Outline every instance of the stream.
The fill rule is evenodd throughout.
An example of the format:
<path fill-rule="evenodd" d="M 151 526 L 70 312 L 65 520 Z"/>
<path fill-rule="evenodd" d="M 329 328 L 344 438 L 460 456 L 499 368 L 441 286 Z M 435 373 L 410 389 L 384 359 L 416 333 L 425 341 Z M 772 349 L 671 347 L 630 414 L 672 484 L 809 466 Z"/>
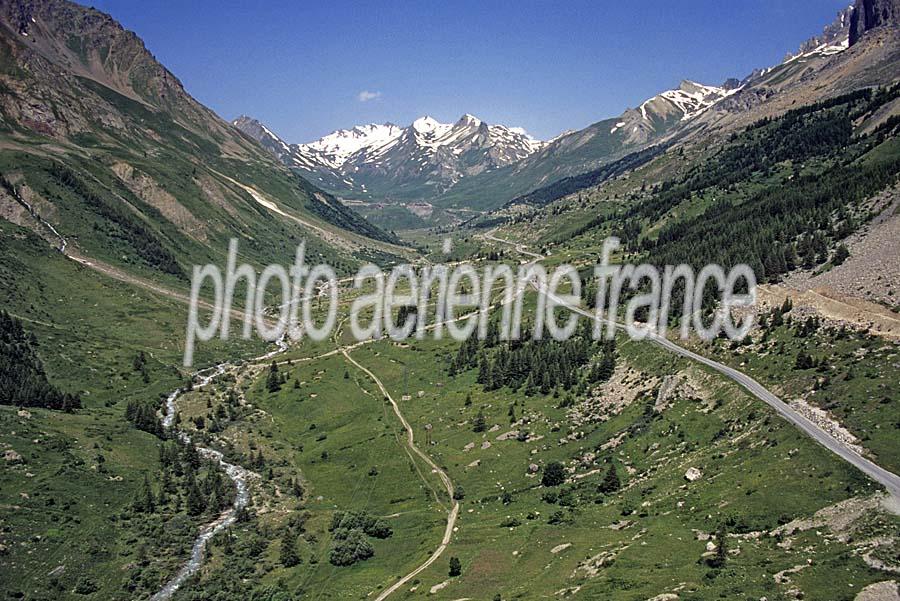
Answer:
<path fill-rule="evenodd" d="M 235 485 L 236 493 L 232 506 L 221 514 L 216 520 L 202 527 L 200 532 L 193 544 L 189 559 L 173 577 L 156 593 L 151 597 L 151 601 L 165 601 L 171 598 L 187 579 L 195 573 L 202 565 L 207 544 L 212 537 L 235 523 L 239 511 L 247 506 L 249 499 L 248 480 L 255 475 L 252 471 L 226 461 L 220 451 L 203 447 L 197 447 L 198 452 L 202 457 L 218 464 Z M 196 373 L 195 377 L 200 379 L 194 384 L 193 389 L 199 389 L 207 386 L 233 366 L 234 362 L 225 362 Z M 186 391 L 179 387 L 167 397 L 162 425 L 167 429 L 174 428 L 177 409 L 177 399 Z M 275 343 L 279 346 L 274 350 L 255 358 L 251 362 L 265 361 L 285 351 L 288 347 L 283 336 Z M 190 442 L 190 436 L 181 429 L 177 434 L 181 441 Z"/>
<path fill-rule="evenodd" d="M 215 449 L 196 447 L 200 456 L 219 465 L 235 485 L 236 492 L 233 504 L 214 521 L 203 526 L 193 544 L 189 559 L 174 576 L 157 592 L 151 597 L 151 601 L 168 601 L 188 578 L 194 574 L 202 565 L 207 544 L 212 537 L 235 523 L 239 511 L 247 506 L 249 499 L 248 479 L 256 475 L 251 471 L 225 460 L 223 454 Z M 28 211 L 31 217 L 50 231 L 60 241 L 57 250 L 66 257 L 72 258 L 67 252 L 68 241 L 53 225 L 41 217 L 34 207 L 21 196 L 17 189 L 12 188 L 13 198 Z M 228 368 L 235 366 L 235 362 L 224 362 L 193 374 L 199 380 L 193 385 L 193 389 L 203 388 L 226 372 Z M 174 428 L 177 409 L 177 399 L 186 391 L 180 387 L 167 396 L 162 424 L 166 430 Z M 250 362 L 266 361 L 287 350 L 286 333 L 275 341 L 277 348 L 250 360 Z M 185 442 L 191 442 L 189 435 L 182 430 L 177 432 L 179 439 Z M 322 289 L 317 294 L 325 294 Z"/>

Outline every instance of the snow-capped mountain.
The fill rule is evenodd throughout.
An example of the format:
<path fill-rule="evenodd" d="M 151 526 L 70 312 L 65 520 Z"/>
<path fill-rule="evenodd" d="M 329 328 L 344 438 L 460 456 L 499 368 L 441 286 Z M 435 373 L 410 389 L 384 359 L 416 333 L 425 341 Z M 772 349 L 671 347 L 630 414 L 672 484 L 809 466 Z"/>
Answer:
<path fill-rule="evenodd" d="M 239 117 L 233 124 L 261 143 L 288 165 L 304 173 L 314 182 L 341 195 L 364 197 L 381 196 L 411 198 L 424 198 L 447 190 L 464 177 L 507 165 L 525 158 L 541 148 L 543 143 L 532 138 L 521 128 L 487 124 L 473 115 L 466 114 L 453 124 L 442 123 L 429 116 L 421 117 L 405 128 L 390 123 L 364 125 L 336 131 L 312 142 L 301 144 L 287 144 L 261 123 L 248 117 Z"/>
<path fill-rule="evenodd" d="M 732 78 L 719 86 L 706 85 L 686 80 L 674 89 L 665 91 L 642 102 L 637 107 L 627 109 L 617 117 L 602 120 L 579 130 L 565 132 L 542 145 L 539 149 L 520 160 L 499 169 L 482 173 L 464 179 L 436 200 L 446 205 L 489 207 L 494 203 L 510 199 L 563 178 L 592 170 L 663 139 L 687 125 L 739 89 L 740 83 Z"/>
<path fill-rule="evenodd" d="M 289 165 L 303 172 L 314 183 L 342 197 L 384 200 L 423 201 L 446 207 L 493 208 L 508 200 L 567 177 L 591 171 L 648 146 L 688 137 L 713 125 L 741 119 L 777 95 L 785 95 L 852 45 L 853 31 L 877 26 L 878 20 L 853 21 L 858 10 L 845 9 L 817 36 L 810 38 L 778 65 L 754 71 L 742 80 L 730 79 L 717 87 L 686 80 L 677 87 L 647 99 L 616 117 L 602 120 L 580 129 L 563 133 L 546 142 L 535 141 L 520 129 L 488 124 L 466 114 L 455 123 L 447 124 L 426 116 L 403 128 L 391 124 L 363 126 L 336 132 L 314 142 L 297 145 L 285 144 L 260 124 L 237 124 L 247 133 L 256 138 Z M 862 4 L 882 6 L 880 15 L 888 14 L 900 0 L 859 0 Z"/>
<path fill-rule="evenodd" d="M 339 168 L 355 153 L 364 148 L 378 147 L 384 145 L 400 136 L 404 129 L 391 123 L 384 124 L 369 124 L 336 131 L 313 142 L 296 146 L 298 153 L 309 157 L 310 161 L 316 161 L 335 169 Z"/>
<path fill-rule="evenodd" d="M 610 129 L 609 134 L 618 134 L 624 138 L 625 145 L 642 144 L 668 130 L 674 125 L 692 119 L 738 89 L 739 83 L 734 79 L 726 81 L 722 86 L 712 86 L 684 80 L 677 89 L 667 90 L 643 102 L 636 108 L 626 110 Z"/>
<path fill-rule="evenodd" d="M 727 82 L 723 87 L 709 86 L 687 80 L 683 80 L 678 89 L 666 91 L 642 105 L 641 109 L 646 118 L 646 105 L 655 100 L 659 99 L 667 101 L 683 114 L 680 120 L 687 120 L 714 104 L 727 95 L 735 87 Z"/>

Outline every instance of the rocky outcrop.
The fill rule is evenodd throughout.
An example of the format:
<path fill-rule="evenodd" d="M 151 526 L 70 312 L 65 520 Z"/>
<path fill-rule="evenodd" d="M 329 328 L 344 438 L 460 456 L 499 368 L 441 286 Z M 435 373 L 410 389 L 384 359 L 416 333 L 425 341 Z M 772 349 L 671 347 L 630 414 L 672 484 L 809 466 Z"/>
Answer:
<path fill-rule="evenodd" d="M 22 463 L 23 459 L 22 455 L 12 449 L 8 449 L 3 452 L 4 461 L 11 464 Z"/>
<path fill-rule="evenodd" d="M 895 580 L 879 582 L 869 585 L 862 589 L 858 595 L 854 599 L 854 601 L 900 601 L 900 591 Z"/>
<path fill-rule="evenodd" d="M 856 0 L 850 22 L 849 42 L 851 46 L 858 42 L 866 32 L 877 27 L 888 26 L 900 26 L 900 0 Z"/>
<path fill-rule="evenodd" d="M 849 33 L 852 16 L 854 12 L 854 6 L 849 6 L 839 12 L 833 22 L 824 27 L 822 33 L 809 39 L 802 43 L 797 54 L 800 55 L 815 51 L 816 49 L 828 46 L 837 46 L 847 41 Z M 787 58 L 797 55 L 789 54 Z"/>

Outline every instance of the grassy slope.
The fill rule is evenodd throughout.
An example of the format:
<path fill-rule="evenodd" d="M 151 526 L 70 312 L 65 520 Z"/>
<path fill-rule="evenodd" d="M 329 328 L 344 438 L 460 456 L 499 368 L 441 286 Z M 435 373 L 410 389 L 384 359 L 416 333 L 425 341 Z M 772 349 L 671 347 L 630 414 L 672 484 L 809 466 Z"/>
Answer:
<path fill-rule="evenodd" d="M 752 333 L 758 344 L 734 350 L 725 345 L 704 349 L 722 361 L 734 364 L 746 363 L 752 373 L 790 399 L 804 396 L 813 404 L 829 410 L 848 428 L 890 469 L 900 469 L 895 443 L 897 422 L 897 386 L 890 376 L 895 360 L 890 346 L 854 332 L 841 338 L 824 328 L 802 340 L 786 327 L 772 333 L 768 344 L 759 345 L 760 331 Z M 630 177 L 579 193 L 586 203 L 570 197 L 534 215 L 531 220 L 543 225 L 531 229 L 528 221 L 510 226 L 502 235 L 520 236 L 553 249 L 555 255 L 575 263 L 595 261 L 604 237 L 615 235 L 627 208 L 653 198 L 654 192 L 638 192 L 635 180 L 647 181 L 641 169 Z M 657 217 L 641 222 L 641 237 L 654 239 L 663 227 L 699 218 L 716 202 L 738 207 L 763 190 L 778 190 L 798 174 L 815 177 L 859 152 L 852 147 L 826 156 L 809 158 L 799 165 L 785 160 L 766 172 L 753 172 L 732 187 L 711 186 L 702 190 Z M 897 159 L 900 144 L 894 135 L 872 145 L 856 161 L 860 164 L 874 165 Z M 828 360 L 828 369 L 799 371 L 791 369 L 800 350 Z M 578 232 L 586 214 L 601 215 L 595 226 Z M 761 128 L 741 135 L 737 139 L 759 140 L 765 129 Z M 864 219 L 868 215 L 865 203 L 847 208 Z M 629 262 L 640 263 L 644 256 L 636 254 L 626 257 Z M 823 389 L 815 391 L 817 379 L 829 382 Z M 700 164 L 702 158 L 692 157 L 692 164 Z M 608 202 L 612 199 L 624 198 L 626 202 Z"/>
<path fill-rule="evenodd" d="M 185 377 L 179 372 L 187 307 L 167 298 L 142 291 L 97 274 L 65 258 L 24 229 L 0 221 L 0 277 L 3 283 L 0 306 L 21 318 L 24 327 L 38 337 L 38 350 L 51 380 L 64 390 L 80 393 L 86 408 L 74 415 L 32 409 L 30 417 L 18 415 L 14 407 L 0 407 L 0 447 L 21 453 L 24 464 L 5 463 L 0 470 L 0 542 L 4 547 L 0 571 L 0 590 L 7 594 L 20 591 L 35 599 L 85 598 L 72 592 L 79 580 L 89 580 L 99 587 L 97 599 L 135 598 L 124 588 L 141 556 L 152 558 L 140 578 L 151 591 L 184 560 L 201 519 L 177 516 L 163 529 L 161 519 L 121 521 L 122 512 L 132 501 L 146 473 L 156 487 L 158 439 L 132 428 L 124 419 L 124 410 L 129 400 L 150 400 L 179 386 Z M 261 348 L 257 343 L 227 349 L 215 343 L 201 350 L 200 365 L 222 354 L 247 352 Z M 141 350 L 148 353 L 149 386 L 132 369 L 132 358 Z M 59 566 L 65 567 L 51 579 L 47 574 Z"/>
<path fill-rule="evenodd" d="M 719 341 L 702 349 L 704 353 L 748 372 L 764 384 L 780 392 L 786 401 L 804 397 L 809 402 L 828 411 L 855 436 L 878 464 L 895 473 L 900 472 L 900 449 L 896 443 L 900 430 L 900 392 L 895 375 L 899 354 L 897 344 L 865 333 L 851 330 L 841 333 L 838 329 L 824 326 L 805 336 L 800 336 L 798 330 L 802 316 L 794 324 L 755 330 L 751 333 L 755 342 L 732 350 L 730 343 Z M 800 351 L 826 362 L 826 367 L 801 370 L 795 368 L 797 356 Z"/>
<path fill-rule="evenodd" d="M 242 258 L 259 265 L 291 262 L 297 243 L 306 238 L 309 260 L 326 260 L 341 272 L 350 272 L 359 263 L 375 256 L 388 263 L 405 251 L 395 245 L 398 241 L 283 167 L 267 153 L 174 85 L 169 98 L 155 93 L 156 77 L 162 69 L 140 44 L 113 25 L 102 25 L 99 32 L 79 21 L 68 26 L 54 22 L 67 37 L 68 48 L 79 50 L 71 59 L 115 70 L 92 36 L 118 40 L 135 53 L 135 60 L 144 66 L 122 76 L 151 96 L 142 103 L 94 80 L 74 74 L 75 68 L 67 60 L 56 58 L 60 66 L 33 55 L 24 38 L 0 31 L 0 42 L 12 55 L 12 60 L 0 64 L 0 76 L 16 83 L 7 90 L 14 101 L 36 105 L 66 103 L 65 117 L 77 123 L 70 136 L 62 129 L 53 131 L 55 136 L 40 135 L 19 117 L 7 115 L 0 133 L 0 174 L 35 191 L 41 213 L 81 250 L 116 266 L 162 280 L 181 280 L 175 270 L 157 269 L 135 241 L 134 228 L 143 228 L 154 243 L 175 257 L 185 273 L 191 264 L 222 260 L 230 237 L 240 237 Z M 286 213 L 313 226 L 307 227 L 260 205 L 242 186 L 251 186 Z M 79 183 L 67 186 L 52 176 L 50 166 L 64 164 Z M 85 190 L 120 214 L 118 222 L 87 201 Z M 134 180 L 116 176 L 123 168 L 134 168 Z M 80 19 L 91 11 L 65 6 Z M 17 62 L 33 59 L 35 65 L 26 72 Z"/>
<path fill-rule="evenodd" d="M 423 341 L 404 345 L 386 342 L 366 345 L 352 352 L 357 360 L 376 372 L 396 397 L 411 395 L 401 405 L 423 446 L 425 423 L 432 423 L 434 446 L 424 447 L 466 493 L 457 532 L 446 554 L 396 597 L 405 598 L 532 598 L 576 586 L 588 597 L 642 600 L 680 586 L 685 599 L 712 599 L 741 593 L 754 598 L 787 590 L 773 585 L 772 574 L 812 559 L 813 567 L 794 578 L 810 598 L 853 598 L 855 590 L 881 577 L 861 561 L 850 546 L 830 544 L 832 532 L 796 534 L 793 548 L 779 547 L 780 538 L 731 539 L 731 549 L 741 548 L 723 570 L 712 570 L 699 559 L 706 549 L 694 531 L 710 532 L 726 520 L 732 532 L 766 531 L 844 499 L 876 491 L 859 474 L 804 437 L 734 385 L 642 343 L 621 344 L 621 360 L 641 373 L 634 385 L 643 391 L 631 405 L 605 422 L 582 426 L 580 438 L 561 446 L 557 441 L 569 433 L 565 411 L 552 396 L 529 398 L 505 389 L 483 394 L 472 371 L 447 379 L 444 359 L 455 351 L 455 342 Z M 259 503 L 267 509 L 252 523 L 234 532 L 237 540 L 251 539 L 258 530 L 270 533 L 267 549 L 260 559 L 227 557 L 230 572 L 244 564 L 242 576 L 261 592 L 270 586 L 287 594 L 315 593 L 318 598 L 363 598 L 420 564 L 438 542 L 445 520 L 434 498 L 446 503 L 433 476 L 414 469 L 399 440 L 399 424 L 362 374 L 336 357 L 289 365 L 287 386 L 274 395 L 265 391 L 262 376 L 241 385 L 251 403 L 264 412 L 251 422 L 235 423 L 231 432 L 240 448 L 263 448 L 278 482 L 302 476 L 309 491 L 305 502 L 279 501 L 273 490 L 260 492 Z M 366 509 L 377 515 L 393 515 L 394 538 L 375 542 L 376 558 L 353 567 L 335 568 L 327 563 L 330 514 L 337 509 Z M 576 468 L 580 475 L 614 462 L 626 488 L 605 498 L 595 491 L 602 474 L 589 474 L 573 487 L 573 509 L 543 502 L 539 479 L 526 475 L 528 463 L 569 462 L 631 428 L 623 443 L 614 450 L 600 451 L 594 463 Z M 647 419 L 644 407 L 655 398 L 654 377 L 683 373 L 702 385 L 703 401 L 683 395 L 662 415 Z M 302 508 L 311 516 L 298 543 L 304 563 L 287 571 L 278 564 L 279 534 L 289 515 L 280 510 Z M 506 409 L 515 403 L 517 416 L 529 416 L 528 430 L 540 439 L 529 442 L 497 441 L 496 436 L 511 429 Z M 192 591 L 215 591 L 234 576 L 219 567 L 226 559 L 219 545 L 211 568 Z M 615 551 L 615 560 L 589 579 L 578 565 L 603 551 Z M 460 557 L 464 573 L 432 596 L 427 591 L 446 580 L 449 556 Z M 471 432 L 471 420 L 480 408 L 499 430 L 482 435 Z M 898 527 L 897 519 L 873 515 L 875 532 Z M 689 485 L 682 476 L 689 466 L 701 467 L 705 477 Z M 561 510 L 565 523 L 548 524 L 548 516 Z M 504 490 L 514 495 L 509 506 L 499 501 Z M 314 356 L 324 349 L 318 346 L 296 356 Z M 625 519 L 630 523 L 620 530 L 608 527 Z M 571 547 L 552 554 L 553 547 L 571 543 Z M 203 598 L 188 589 L 182 598 Z M 520 525 L 501 526 L 514 517 Z M 374 465 L 379 475 L 366 476 Z"/>
<path fill-rule="evenodd" d="M 724 404 L 709 415 L 698 412 L 696 403 L 685 399 L 616 451 L 614 461 L 630 464 L 641 474 L 648 474 L 647 481 L 598 506 L 591 502 L 599 475 L 583 479 L 586 499 L 576 509 L 573 525 L 560 527 L 547 524 L 545 516 L 558 508 L 540 502 L 540 491 L 530 489 L 537 483 L 524 474 L 529 461 L 568 460 L 575 452 L 573 443 L 559 448 L 554 440 L 566 432 L 552 433 L 541 417 L 554 423 L 563 417 L 549 398 L 526 399 L 510 393 L 474 394 L 472 409 L 463 409 L 464 395 L 475 385 L 470 373 L 405 405 L 414 423 L 436 422 L 434 455 L 468 493 L 456 546 L 449 553 L 463 558 L 464 576 L 439 596 L 450 599 L 481 594 L 487 589 L 502 592 L 504 598 L 553 592 L 561 587 L 581 585 L 579 577 L 569 578 L 578 561 L 608 546 L 629 545 L 601 577 L 584 582 L 585 590 L 604 597 L 624 589 L 616 598 L 644 599 L 663 591 L 676 580 L 699 590 L 696 598 L 714 598 L 721 592 L 765 593 L 772 586 L 756 562 L 788 563 L 793 560 L 769 541 L 745 548 L 746 557 L 739 556 L 724 573 L 710 583 L 706 567 L 697 563 L 703 544 L 691 540 L 691 528 L 709 531 L 726 515 L 739 516 L 749 530 L 772 529 L 779 519 L 804 515 L 848 495 L 845 487 L 867 489 L 848 468 L 772 416 L 763 427 L 748 414 L 771 415 L 730 384 L 713 383 L 714 395 Z M 507 405 L 518 400 L 540 416 L 528 429 L 548 437 L 536 444 L 492 441 L 490 449 L 463 451 L 466 444 L 483 439 L 461 423 L 483 405 L 491 423 L 505 424 Z M 409 377 L 426 385 L 441 378 L 427 354 L 420 352 L 413 357 L 386 349 L 379 358 L 374 347 L 358 352 L 358 358 L 388 379 L 398 391 L 402 383 L 401 361 L 409 364 Z M 621 349 L 628 362 L 652 374 L 666 374 L 685 366 L 642 345 L 632 344 Z M 590 450 L 639 419 L 644 407 L 638 402 L 621 415 L 585 434 L 576 448 Z M 623 503 L 637 508 L 647 502 L 651 507 L 626 531 L 605 531 L 604 527 L 621 519 Z M 850 567 L 853 578 L 872 578 L 847 550 L 822 550 L 829 560 Z M 700 465 L 706 474 L 703 480 L 684 488 L 683 473 L 689 465 Z M 443 580 L 445 565 L 441 562 L 422 580 L 432 584 Z M 504 506 L 497 500 L 502 490 L 518 491 L 511 506 Z M 547 550 L 569 541 L 575 547 L 556 558 Z M 511 514 L 524 524 L 511 530 L 499 526 Z M 735 449 L 734 441 L 747 429 L 755 432 Z M 517 574 L 538 575 L 536 581 L 517 582 Z M 726 424 L 734 430 L 717 440 L 716 436 Z M 631 543 L 631 537 L 647 528 L 640 543 Z M 543 514 L 533 521 L 526 516 L 534 510 Z M 545 446 L 550 447 L 532 456 L 531 449 Z M 786 452 L 795 447 L 801 452 L 791 457 Z M 685 508 L 676 509 L 678 500 L 685 501 Z M 465 468 L 479 458 L 480 466 Z"/>
<path fill-rule="evenodd" d="M 426 396 L 402 403 L 420 438 L 422 423 L 436 424 L 434 455 L 467 492 L 459 532 L 447 554 L 421 577 L 413 596 L 426 596 L 429 587 L 445 580 L 449 555 L 463 559 L 463 575 L 434 598 L 548 595 L 563 587 L 583 585 L 586 596 L 643 599 L 685 583 L 683 597 L 701 599 L 745 593 L 774 596 L 771 573 L 814 559 L 813 566 L 794 578 L 811 598 L 849 597 L 865 583 L 879 578 L 845 545 L 827 543 L 829 533 L 798 535 L 793 550 L 780 548 L 772 538 L 732 543 L 742 550 L 718 573 L 697 562 L 704 548 L 691 529 L 709 531 L 729 515 L 739 517 L 746 529 L 765 529 L 871 488 L 848 468 L 802 437 L 730 384 L 710 379 L 708 392 L 721 403 L 708 414 L 692 399 L 683 399 L 659 418 L 645 421 L 642 400 L 607 422 L 586 428 L 581 440 L 558 447 L 552 424 L 565 418 L 553 398 L 526 398 L 510 392 L 478 393 L 472 372 L 447 380 L 442 359 L 455 349 L 452 343 L 422 343 L 412 350 L 384 343 L 356 350 L 357 359 L 378 372 L 394 392 L 425 390 Z M 159 540 L 142 527 L 114 521 L 133 496 L 144 473 L 156 471 L 155 439 L 127 427 L 121 415 L 127 399 L 153 397 L 177 385 L 184 308 L 168 300 L 104 279 L 69 262 L 17 228 L 2 223 L 3 307 L 22 317 L 38 336 L 51 378 L 65 389 L 82 391 L 89 408 L 75 417 L 36 411 L 28 419 L 2 407 L 0 439 L 25 455 L 25 466 L 3 466 L 1 543 L 6 546 L 0 581 L 7 592 L 41 589 L 46 598 L 68 597 L 81 575 L 101 586 L 98 596 L 132 598 L 121 589 L 142 545 L 158 562 L 142 573 L 149 591 L 184 557 L 193 524 L 174 526 L 175 540 Z M 314 591 L 323 598 L 362 597 L 416 566 L 434 547 L 443 528 L 442 498 L 435 478 L 401 449 L 398 424 L 366 380 L 335 357 L 289 368 L 289 383 L 277 395 L 264 391 L 262 378 L 241 383 L 252 406 L 225 433 L 234 439 L 236 457 L 256 448 L 266 452 L 267 466 L 253 496 L 261 515 L 235 527 L 236 551 L 217 543 L 202 587 L 207 590 L 232 581 L 241 597 L 251 588 L 292 592 Z M 584 479 L 574 512 L 544 503 L 524 469 L 530 461 L 570 460 L 579 446 L 588 451 L 634 423 L 646 424 L 605 458 L 616 463 L 628 489 L 594 504 L 597 475 Z M 327 564 L 329 515 L 336 509 L 364 509 L 391 518 L 395 536 L 375 543 L 376 558 L 348 569 Z M 506 408 L 514 402 L 536 416 L 531 429 L 545 438 L 536 443 L 493 442 L 490 449 L 463 452 L 466 443 L 479 441 L 466 422 L 483 405 L 491 423 L 507 424 Z M 295 232 L 283 226 L 269 231 L 273 219 L 244 196 L 240 210 L 253 259 L 261 261 L 290 254 Z M 285 491 L 290 477 L 306 482 L 309 520 L 299 543 L 303 564 L 287 571 L 278 566 L 278 534 L 299 506 Z M 621 345 L 626 362 L 649 375 L 669 374 L 687 366 L 639 345 Z M 238 168 L 247 181 L 283 198 L 288 179 L 271 183 L 261 166 L 219 164 L 227 174 Z M 87 246 L 130 269 L 135 266 L 91 231 L 88 219 L 70 226 Z M 619 550 L 615 561 L 590 580 L 573 573 L 582 559 L 611 548 Z M 215 395 L 197 393 L 185 399 L 185 416 L 204 414 L 226 392 L 222 386 Z M 131 359 L 138 350 L 152 350 L 150 388 L 130 372 Z M 207 257 L 207 250 L 182 239 L 174 248 L 193 261 Z M 165 183 L 168 155 L 139 165 Z M 247 350 L 204 345 L 200 362 Z M 681 477 L 687 465 L 703 466 L 705 478 L 688 486 Z M 79 500 L 61 511 L 47 510 L 49 497 Z M 66 566 L 57 592 L 47 574 L 58 563 Z M 572 524 L 547 525 L 546 515 L 561 510 Z M 262 552 L 251 556 L 243 545 L 250 540 L 264 540 Z M 504 507 L 497 499 L 502 489 L 515 491 L 513 504 Z M 172 188 L 171 192 L 189 204 L 195 191 Z M 634 523 L 622 530 L 605 528 L 624 517 Z M 574 546 L 555 555 L 547 549 L 566 541 Z M 499 526 L 509 515 L 522 522 L 511 529 Z M 151 220 L 155 230 L 165 237 L 167 224 Z M 103 185 L 115 187 L 108 174 L 96 172 Z M 877 530 L 897 529 L 896 520 L 877 525 Z M 471 390 L 475 404 L 466 410 L 462 401 Z M 593 247 L 569 248 L 573 259 Z M 5 154 L 8 169 L 23 157 Z M 107 474 L 94 468 L 101 452 Z M 889 450 L 889 438 L 879 433 L 878 443 Z M 634 478 L 624 476 L 626 464 L 637 470 Z M 61 211 L 79 199 L 62 198 Z M 88 174 L 92 166 L 77 161 L 78 168 Z M 699 205 L 678 208 L 695 215 Z M 104 144 L 80 141 L 95 150 Z M 189 206 L 205 217 L 202 205 Z"/>

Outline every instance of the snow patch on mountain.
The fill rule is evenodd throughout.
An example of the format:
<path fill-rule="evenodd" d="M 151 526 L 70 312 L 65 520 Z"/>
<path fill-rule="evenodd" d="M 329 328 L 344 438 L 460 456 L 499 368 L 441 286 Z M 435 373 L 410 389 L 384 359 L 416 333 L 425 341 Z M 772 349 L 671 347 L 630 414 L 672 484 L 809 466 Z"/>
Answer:
<path fill-rule="evenodd" d="M 673 115 L 681 121 L 692 119 L 724 98 L 737 92 L 740 88 L 736 86 L 723 85 L 722 87 L 706 85 L 684 79 L 678 89 L 668 90 L 648 99 L 639 105 L 640 116 L 642 121 L 638 126 L 653 128 L 655 120 L 666 120 Z M 623 121 L 616 124 L 611 130 L 611 135 L 629 123 Z M 632 129 L 633 132 L 639 131 Z"/>
<path fill-rule="evenodd" d="M 853 3 L 846 8 L 839 12 L 835 20 L 824 28 L 821 34 L 805 41 L 796 53 L 789 53 L 781 64 L 786 64 L 802 58 L 817 56 L 828 56 L 842 52 L 850 46 L 850 27 L 853 10 Z"/>
<path fill-rule="evenodd" d="M 835 43 L 824 43 L 810 50 L 796 54 L 790 55 L 786 58 L 782 64 L 787 64 L 795 61 L 799 59 L 807 58 L 815 56 L 829 56 L 843 52 L 849 47 L 849 35 L 848 37 Z"/>
<path fill-rule="evenodd" d="M 336 131 L 310 143 L 295 145 L 294 150 L 298 158 L 307 159 L 310 163 L 320 162 L 331 168 L 337 168 L 344 164 L 353 154 L 364 148 L 382 146 L 402 135 L 404 129 L 391 123 L 383 124 L 369 124 Z"/>
<path fill-rule="evenodd" d="M 257 121 L 243 117 L 235 121 L 235 125 L 258 140 L 291 167 L 310 172 L 322 185 L 336 190 L 345 188 L 365 192 L 374 185 L 389 186 L 424 186 L 442 190 L 454 184 L 462 177 L 494 169 L 523 159 L 544 147 L 545 143 L 531 137 L 523 128 L 488 124 L 474 115 L 465 114 L 453 123 L 443 123 L 430 116 L 419 117 L 406 127 L 400 127 L 391 123 L 362 125 L 336 131 L 312 142 L 288 145 Z"/>

